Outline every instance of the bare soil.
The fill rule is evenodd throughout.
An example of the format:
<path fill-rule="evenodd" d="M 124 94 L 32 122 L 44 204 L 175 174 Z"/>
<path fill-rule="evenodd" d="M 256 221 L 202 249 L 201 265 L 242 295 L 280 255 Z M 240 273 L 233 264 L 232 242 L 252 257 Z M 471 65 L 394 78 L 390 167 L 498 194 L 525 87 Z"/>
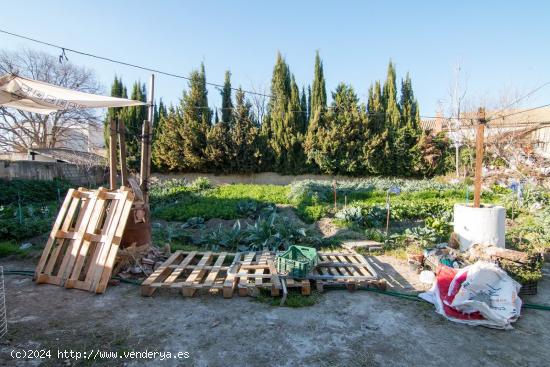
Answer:
<path fill-rule="evenodd" d="M 8 334 L 0 343 L 0 366 L 61 366 L 65 365 L 132 366 L 409 366 L 548 366 L 550 359 L 550 312 L 524 309 L 521 317 L 512 331 L 501 331 L 452 323 L 435 313 L 431 305 L 364 291 L 350 292 L 337 290 L 324 292 L 314 306 L 295 309 L 271 306 L 248 297 L 224 299 L 220 296 L 202 296 L 184 299 L 180 294 L 160 293 L 150 298 L 141 297 L 137 286 L 130 284 L 109 287 L 106 293 L 101 295 L 49 285 L 35 285 L 30 277 L 6 275 Z M 70 350 L 81 352 L 100 349 L 106 351 L 142 351 L 189 352 L 190 359 L 150 360 L 137 359 L 93 360 L 57 359 L 57 350 Z M 395 290 L 411 290 L 420 287 L 413 272 L 400 260 L 377 256 L 375 260 L 385 277 L 389 274 L 395 278 Z M 18 360 L 10 357 L 11 350 L 46 349 L 53 351 L 52 360 Z M 539 295 L 526 298 L 526 302 L 550 304 L 550 280 L 546 275 L 539 287 Z M 35 260 L 2 260 L 5 269 L 33 269 Z"/>

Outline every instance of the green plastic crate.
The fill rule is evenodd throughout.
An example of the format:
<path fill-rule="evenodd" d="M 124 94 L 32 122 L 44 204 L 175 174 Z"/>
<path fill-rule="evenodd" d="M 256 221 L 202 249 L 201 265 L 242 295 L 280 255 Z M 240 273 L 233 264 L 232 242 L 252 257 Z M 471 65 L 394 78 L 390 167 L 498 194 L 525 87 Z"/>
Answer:
<path fill-rule="evenodd" d="M 289 276 L 301 278 L 304 277 L 314 269 L 318 262 L 317 249 L 308 247 L 291 245 L 288 250 L 281 254 L 277 254 L 276 259 L 277 271 L 281 274 L 288 274 Z"/>

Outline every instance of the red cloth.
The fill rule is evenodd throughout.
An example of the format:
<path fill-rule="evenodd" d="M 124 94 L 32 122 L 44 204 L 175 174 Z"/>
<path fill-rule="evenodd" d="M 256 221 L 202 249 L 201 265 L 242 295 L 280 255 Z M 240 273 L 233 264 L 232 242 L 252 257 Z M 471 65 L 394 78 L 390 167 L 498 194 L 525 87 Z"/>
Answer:
<path fill-rule="evenodd" d="M 465 320 L 483 320 L 484 318 L 479 312 L 469 313 L 471 314 L 464 313 L 449 306 L 452 303 L 462 284 L 467 279 L 467 272 L 465 272 L 456 280 L 454 289 L 448 294 L 451 283 L 459 270 L 443 265 L 438 265 L 436 280 L 439 292 L 439 296 L 443 305 L 445 314 L 449 317 Z"/>

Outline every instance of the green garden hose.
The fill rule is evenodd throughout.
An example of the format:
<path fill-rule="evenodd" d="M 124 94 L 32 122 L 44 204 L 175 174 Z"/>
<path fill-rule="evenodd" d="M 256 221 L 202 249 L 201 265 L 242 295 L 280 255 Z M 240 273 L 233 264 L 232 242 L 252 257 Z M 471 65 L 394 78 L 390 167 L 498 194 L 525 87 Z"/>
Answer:
<path fill-rule="evenodd" d="M 394 291 L 382 290 L 375 288 L 366 288 L 360 290 L 365 290 L 371 292 L 382 294 L 394 297 L 408 300 L 412 301 L 423 302 L 428 302 L 418 297 L 418 293 L 406 293 L 398 292 Z M 33 276 L 35 271 L 25 270 L 5 270 L 4 273 L 6 275 L 14 275 Z M 550 306 L 546 305 L 532 304 L 528 303 L 524 303 L 521 308 L 528 309 L 541 310 L 546 311 L 550 311 Z M 136 285 L 141 285 L 141 282 L 133 280 L 121 278 L 121 277 L 116 276 L 112 279 L 117 279 L 124 283 Z"/>

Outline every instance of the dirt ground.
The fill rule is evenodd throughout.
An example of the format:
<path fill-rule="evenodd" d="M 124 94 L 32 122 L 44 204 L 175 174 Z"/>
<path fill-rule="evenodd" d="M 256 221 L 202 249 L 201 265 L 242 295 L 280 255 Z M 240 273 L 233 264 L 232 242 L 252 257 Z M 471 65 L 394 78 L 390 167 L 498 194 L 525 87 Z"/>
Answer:
<path fill-rule="evenodd" d="M 337 290 L 324 292 L 314 306 L 296 309 L 271 306 L 248 297 L 224 299 L 220 296 L 204 296 L 185 298 L 178 294 L 160 293 L 150 298 L 141 297 L 137 286 L 129 284 L 109 287 L 104 296 L 47 285 L 35 285 L 29 277 L 7 275 L 5 283 L 9 333 L 0 343 L 0 365 L 5 366 L 97 366 L 229 366 L 484 366 L 548 366 L 550 362 L 550 312 L 524 309 L 521 318 L 514 325 L 514 330 L 504 331 L 460 325 L 447 321 L 435 313 L 431 305 L 364 291 L 350 292 Z M 102 359 L 90 360 L 65 358 L 57 359 L 59 350 L 80 352 L 100 350 L 117 352 L 140 351 L 189 352 L 189 359 Z M 394 278 L 394 289 L 411 289 L 418 286 L 415 275 L 396 259 L 380 257 L 374 260 L 385 276 Z M 51 350 L 52 358 L 26 360 L 10 358 L 13 351 L 30 350 Z M 539 295 L 524 300 L 533 303 L 550 304 L 550 280 L 547 274 L 539 286 Z M 33 269 L 34 261 L 2 261 L 6 269 Z"/>

